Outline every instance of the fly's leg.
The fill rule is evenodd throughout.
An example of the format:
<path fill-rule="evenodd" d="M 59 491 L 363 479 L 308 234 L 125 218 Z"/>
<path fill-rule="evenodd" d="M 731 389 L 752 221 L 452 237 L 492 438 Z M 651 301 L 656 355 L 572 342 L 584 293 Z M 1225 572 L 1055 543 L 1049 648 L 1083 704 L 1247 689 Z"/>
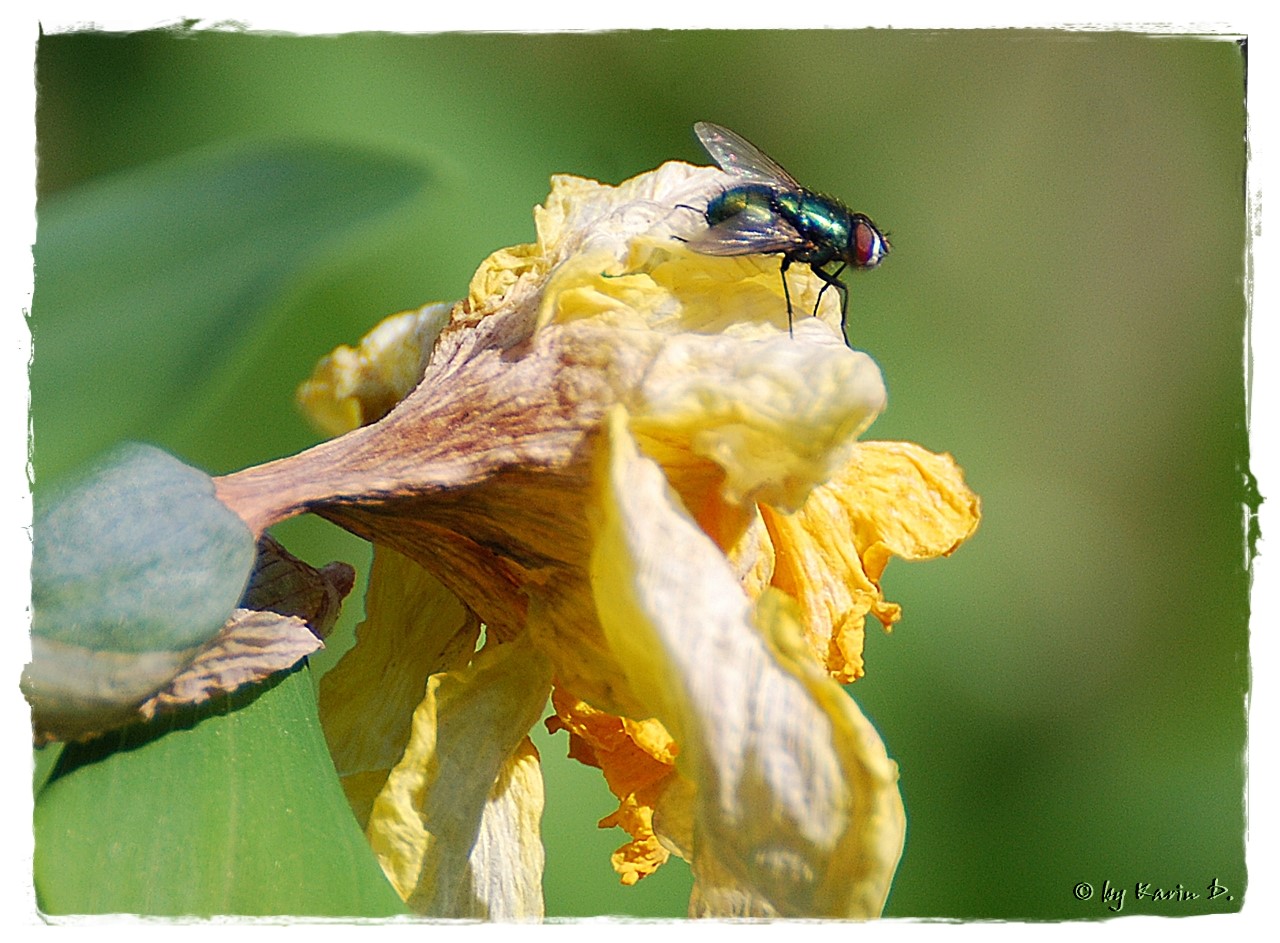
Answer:
<path fill-rule="evenodd" d="M 811 266 L 812 271 L 824 282 L 823 288 L 819 291 L 812 314 L 816 317 L 822 296 L 829 287 L 836 287 L 841 296 L 842 321 L 844 316 L 847 312 L 847 306 L 848 292 L 847 287 L 838 277 L 847 266 L 843 264 L 833 273 L 828 273 L 819 266 Z"/>
<path fill-rule="evenodd" d="M 685 204 L 676 204 L 673 209 L 685 209 L 705 217 L 705 210 Z M 689 239 L 673 234 L 671 238 L 682 243 L 688 243 Z"/>
<path fill-rule="evenodd" d="M 794 338 L 793 327 L 793 312 L 786 275 L 788 269 L 793 259 L 788 255 L 784 255 L 782 260 L 780 273 L 784 290 L 784 296 L 786 300 L 788 323 L 788 332 L 790 337 Z"/>
<path fill-rule="evenodd" d="M 841 323 L 843 332 L 846 326 L 848 303 L 848 287 L 838 278 L 848 264 L 842 264 L 834 273 L 828 273 L 819 266 L 811 266 L 812 271 L 824 282 L 824 286 L 820 289 L 812 315 L 816 317 L 821 298 L 827 289 L 834 286 L 841 295 Z"/>

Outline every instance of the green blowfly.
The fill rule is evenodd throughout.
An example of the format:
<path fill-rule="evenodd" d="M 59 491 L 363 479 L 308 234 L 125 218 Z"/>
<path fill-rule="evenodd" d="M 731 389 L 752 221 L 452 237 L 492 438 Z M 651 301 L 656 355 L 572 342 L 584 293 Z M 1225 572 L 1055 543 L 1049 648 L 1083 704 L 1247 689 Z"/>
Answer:
<path fill-rule="evenodd" d="M 793 315 L 786 273 L 794 262 L 806 263 L 824 283 L 817 300 L 832 285 L 841 295 L 842 331 L 847 317 L 848 289 L 839 277 L 846 268 L 869 269 L 876 267 L 892 248 L 887 238 L 866 215 L 850 211 L 841 201 L 802 187 L 784 168 L 734 131 L 709 122 L 698 122 L 693 128 L 704 147 L 722 170 L 741 181 L 714 197 L 703 210 L 708 229 L 684 240 L 693 251 L 714 256 L 728 256 L 781 253 L 781 273 L 790 331 Z"/>

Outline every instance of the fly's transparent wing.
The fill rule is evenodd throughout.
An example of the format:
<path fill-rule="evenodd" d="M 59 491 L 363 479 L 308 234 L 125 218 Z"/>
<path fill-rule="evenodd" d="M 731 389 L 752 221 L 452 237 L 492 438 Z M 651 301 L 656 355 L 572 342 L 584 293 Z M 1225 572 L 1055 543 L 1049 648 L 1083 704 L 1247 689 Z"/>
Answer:
<path fill-rule="evenodd" d="M 708 153 L 724 171 L 745 181 L 768 184 L 790 190 L 802 189 L 786 170 L 748 141 L 725 127 L 708 122 L 699 122 L 694 125 L 695 132 Z"/>
<path fill-rule="evenodd" d="M 789 222 L 765 208 L 749 207 L 685 240 L 690 249 L 705 255 L 724 256 L 777 253 L 807 246 L 807 242 Z"/>

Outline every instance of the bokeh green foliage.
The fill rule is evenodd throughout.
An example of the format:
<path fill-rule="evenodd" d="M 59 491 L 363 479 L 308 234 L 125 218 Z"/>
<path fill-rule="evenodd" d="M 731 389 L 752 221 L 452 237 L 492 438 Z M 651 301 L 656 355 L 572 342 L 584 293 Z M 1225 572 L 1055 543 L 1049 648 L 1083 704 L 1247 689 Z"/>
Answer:
<path fill-rule="evenodd" d="M 198 649 L 217 634 L 241 598 L 255 558 L 253 534 L 215 495 L 210 476 L 149 445 L 117 445 L 82 479 L 80 462 L 122 437 L 163 435 L 168 422 L 185 423 L 271 320 L 280 290 L 325 245 L 415 192 L 421 176 L 412 165 L 350 148 L 268 142 L 160 162 L 74 189 L 40 213 L 33 339 L 42 352 L 31 373 L 39 448 L 32 570 L 33 655 L 22 682 L 40 732 L 61 737 L 111 731 L 91 743 L 42 752 L 35 817 L 35 885 L 39 906 L 49 913 L 373 915 L 403 910 L 352 817 L 318 726 L 313 687 L 306 667 L 284 685 L 248 685 L 174 716 L 128 725 L 139 701 L 164 688 Z M 129 376 L 139 394 L 119 402 L 100 395 L 119 376 Z M 74 485 L 50 488 L 69 467 L 78 473 Z M 156 311 L 184 311 L 157 326 Z"/>
<path fill-rule="evenodd" d="M 1130 887 L 1124 913 L 1188 914 L 1239 908 L 1245 887 L 1243 806 L 1249 550 L 1242 520 L 1252 494 L 1244 404 L 1245 54 L 1231 39 L 1071 32 L 654 32 L 560 35 L 361 35 L 326 37 L 170 33 L 45 35 L 38 47 L 39 197 L 49 212 L 77 187 L 194 151 L 285 138 L 369 149 L 421 166 L 429 182 L 404 208 L 295 259 L 231 358 L 216 331 L 205 346 L 150 353 L 182 363 L 187 398 L 131 431 L 216 474 L 292 452 L 317 439 L 292 407 L 292 391 L 318 357 L 394 311 L 460 296 L 487 252 L 532 238 L 531 210 L 559 171 L 615 182 L 673 157 L 705 162 L 689 131 L 694 120 L 711 119 L 746 134 L 808 185 L 836 195 L 890 231 L 895 251 L 881 269 L 851 278 L 850 338 L 883 366 L 891 401 L 871 436 L 907 439 L 956 456 L 984 501 L 984 524 L 952 560 L 889 567 L 885 589 L 906 611 L 891 637 L 869 631 L 866 677 L 850 687 L 900 764 L 909 824 L 906 851 L 888 906 L 889 915 L 1050 919 L 1110 917 L 1101 902 L 1072 896 L 1078 882 Z M 606 856 L 625 836 L 594 828 L 612 805 L 598 773 L 564 761 L 564 739 L 538 735 L 548 782 L 546 895 L 550 915 L 681 915 L 690 880 L 678 861 L 631 889 L 618 887 Z M 366 568 L 368 548 L 316 520 L 277 528 L 289 549 L 319 564 L 336 557 Z M 154 390 L 135 373 L 101 371 L 97 396 L 143 417 Z M 1134 882 L 1201 890 L 1215 877 L 1232 899 L 1155 904 L 1133 901 Z M 35 390 L 36 473 L 55 477 L 67 458 L 41 445 L 41 414 L 58 410 L 60 389 Z M 201 309 L 196 287 L 188 304 L 178 298 L 150 312 L 156 333 Z M 356 588 L 335 642 L 312 665 L 320 673 L 342 652 L 360 605 Z M 38 293 L 34 317 L 37 371 L 42 369 Z M 99 351 L 91 332 L 78 347 L 87 360 Z"/>

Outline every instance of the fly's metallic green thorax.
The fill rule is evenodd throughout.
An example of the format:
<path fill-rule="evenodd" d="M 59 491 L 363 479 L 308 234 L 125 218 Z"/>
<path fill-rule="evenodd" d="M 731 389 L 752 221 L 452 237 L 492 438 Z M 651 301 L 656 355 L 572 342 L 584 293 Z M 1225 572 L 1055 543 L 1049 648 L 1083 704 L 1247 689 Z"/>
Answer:
<path fill-rule="evenodd" d="M 801 187 L 783 168 L 744 139 L 727 129 L 707 122 L 695 124 L 695 133 L 722 169 L 742 181 L 711 199 L 704 213 L 709 229 L 685 241 L 696 251 L 711 255 L 782 254 L 781 270 L 789 327 L 793 318 L 786 272 L 793 262 L 806 263 L 824 283 L 817 302 L 828 287 L 835 286 L 842 299 L 842 326 L 847 315 L 848 290 L 839 277 L 846 267 L 875 268 L 891 248 L 887 239 L 867 216 L 850 211 L 842 202 Z M 839 266 L 831 273 L 826 267 L 833 264 Z"/>

